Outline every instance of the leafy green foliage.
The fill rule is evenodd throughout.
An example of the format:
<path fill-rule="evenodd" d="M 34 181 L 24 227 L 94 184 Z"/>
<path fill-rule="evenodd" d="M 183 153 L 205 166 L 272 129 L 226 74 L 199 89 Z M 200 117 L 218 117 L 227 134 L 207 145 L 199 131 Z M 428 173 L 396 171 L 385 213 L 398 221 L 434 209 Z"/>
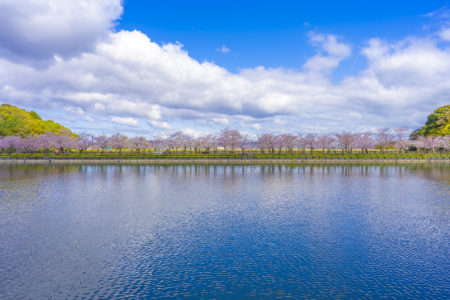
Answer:
<path fill-rule="evenodd" d="M 67 128 L 51 120 L 45 121 L 34 111 L 28 112 L 15 106 L 7 104 L 2 104 L 0 107 L 0 137 L 5 136 L 17 136 L 26 137 L 32 135 L 37 135 L 49 132 L 57 134 L 73 135 L 73 133 Z"/>
<path fill-rule="evenodd" d="M 412 135 L 419 136 L 445 136 L 450 135 L 450 105 L 446 105 L 436 109 L 433 113 L 429 115 L 426 123 L 423 127 L 416 130 Z"/>

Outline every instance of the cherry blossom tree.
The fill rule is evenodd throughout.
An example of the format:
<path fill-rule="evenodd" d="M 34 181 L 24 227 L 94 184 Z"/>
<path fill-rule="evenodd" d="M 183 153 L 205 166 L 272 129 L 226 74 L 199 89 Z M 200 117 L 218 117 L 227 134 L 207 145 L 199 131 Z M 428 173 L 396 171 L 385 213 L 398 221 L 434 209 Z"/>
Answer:
<path fill-rule="evenodd" d="M 177 134 L 181 134 L 181 132 L 178 132 L 174 133 L 164 139 L 164 144 L 168 147 L 169 151 L 171 150 L 175 151 L 178 145 Z"/>
<path fill-rule="evenodd" d="M 65 150 L 71 148 L 75 148 L 76 146 L 76 144 L 73 138 L 70 136 L 66 134 L 57 134 L 59 135 L 54 135 L 55 146 L 55 150 L 60 150 L 57 152 L 62 153 L 64 153 Z"/>
<path fill-rule="evenodd" d="M 23 146 L 22 144 L 23 150 L 23 152 L 32 152 L 37 151 L 40 149 L 36 146 L 38 146 L 38 144 L 35 140 L 39 137 L 38 136 L 34 136 L 32 135 L 22 139 L 23 141 Z"/>
<path fill-rule="evenodd" d="M 150 145 L 150 143 L 144 138 L 146 137 L 139 136 L 137 137 L 131 138 L 129 141 L 131 148 L 139 153 L 142 151 L 145 153 L 145 149 L 147 149 Z"/>
<path fill-rule="evenodd" d="M 260 147 L 264 147 L 264 149 L 267 149 L 274 154 L 277 141 L 276 135 L 275 135 L 271 133 L 265 133 L 258 137 L 258 142 L 257 142 Z"/>
<path fill-rule="evenodd" d="M 251 147 L 250 139 L 249 138 L 247 134 L 240 134 L 239 132 L 239 136 L 236 136 L 236 141 L 237 145 L 240 149 L 243 155 L 244 153 L 245 155 L 245 151 Z"/>
<path fill-rule="evenodd" d="M 312 152 L 316 146 L 317 136 L 315 134 L 309 133 L 310 134 L 306 134 L 303 138 L 305 145 L 305 146 L 310 148 L 310 152 Z"/>
<path fill-rule="evenodd" d="M 199 138 L 200 147 L 204 149 L 207 153 L 213 148 L 216 153 L 217 149 L 217 138 L 216 136 L 212 134 L 208 134 L 208 135 Z"/>
<path fill-rule="evenodd" d="M 442 146 L 445 151 L 450 151 L 450 136 L 444 136 L 442 137 L 441 138 L 442 142 Z"/>
<path fill-rule="evenodd" d="M 415 146 L 420 149 L 430 150 L 434 153 L 438 148 L 448 149 L 448 137 L 432 136 L 428 137 L 422 136 L 418 136 L 414 143 Z"/>
<path fill-rule="evenodd" d="M 195 154 L 196 153 L 200 152 L 202 145 L 202 137 L 195 137 L 197 138 L 193 138 L 192 137 L 191 142 L 192 145 L 191 145 L 194 150 Z"/>
<path fill-rule="evenodd" d="M 301 148 L 302 149 L 304 153 L 306 150 L 306 145 L 304 137 L 304 134 L 300 133 L 297 133 L 296 143 L 297 145 L 297 149 L 299 152 Z"/>
<path fill-rule="evenodd" d="M 44 149 L 48 154 L 50 150 L 50 149 L 58 147 L 56 140 L 56 135 L 52 133 L 45 133 L 47 134 L 39 135 L 35 141 L 36 141 L 38 145 L 37 147 L 41 149 Z"/>
<path fill-rule="evenodd" d="M 394 131 L 394 135 L 397 142 L 400 142 L 405 140 L 407 136 L 409 136 L 410 131 L 409 129 L 405 127 L 400 127 L 402 128 L 395 128 Z"/>
<path fill-rule="evenodd" d="M 414 141 L 413 141 L 406 139 L 401 139 L 403 140 L 399 140 L 395 141 L 395 147 L 401 151 L 399 152 L 405 151 L 415 145 Z"/>
<path fill-rule="evenodd" d="M 278 134 L 278 139 L 280 150 L 281 153 L 281 148 L 285 147 L 292 155 L 293 151 L 293 150 L 296 144 L 296 141 L 297 137 L 291 134 L 280 134 L 279 136 Z"/>
<path fill-rule="evenodd" d="M 167 146 L 166 140 L 162 134 L 158 134 L 148 143 L 150 143 L 150 147 L 154 149 L 156 152 L 161 150 Z"/>
<path fill-rule="evenodd" d="M 128 137 L 119 133 L 116 133 L 110 137 L 110 143 L 112 148 L 119 149 L 119 153 L 121 153 L 123 149 L 127 148 L 129 145 L 129 141 Z"/>
<path fill-rule="evenodd" d="M 186 152 L 187 148 L 189 147 L 191 142 L 191 138 L 187 135 L 185 134 L 181 131 L 177 131 L 177 132 L 172 133 L 166 140 L 168 147 L 174 151 L 177 149 L 183 149 L 183 152 Z"/>
<path fill-rule="evenodd" d="M 243 138 L 243 137 L 239 131 L 237 130 L 231 130 L 229 133 L 229 141 L 231 150 L 233 150 L 242 144 Z"/>
<path fill-rule="evenodd" d="M 343 131 L 345 132 L 335 134 L 340 148 L 345 152 L 351 152 L 354 145 L 356 139 L 356 135 L 352 133 Z"/>
<path fill-rule="evenodd" d="M 15 152 L 27 152 L 27 150 L 30 150 L 28 146 L 27 139 L 25 138 L 19 137 L 15 139 L 14 146 L 13 145 Z"/>
<path fill-rule="evenodd" d="M 375 143 L 372 137 L 372 133 L 368 132 L 365 132 L 361 133 L 355 134 L 355 138 L 354 145 L 359 148 L 364 152 L 368 153 L 368 149 L 373 148 Z"/>
<path fill-rule="evenodd" d="M 76 147 L 80 152 L 81 154 L 84 150 L 86 152 L 88 148 L 93 148 L 94 142 L 94 136 L 91 135 L 86 133 L 81 133 L 78 139 L 76 139 L 77 146 Z"/>
<path fill-rule="evenodd" d="M 242 139 L 240 132 L 236 130 L 232 130 L 228 128 L 223 128 L 225 129 L 222 129 L 219 135 L 218 142 L 223 146 L 225 150 L 226 150 L 229 146 L 231 150 L 234 150 L 240 143 L 241 137 Z"/>
<path fill-rule="evenodd" d="M 17 148 L 21 141 L 21 137 L 17 136 L 8 136 L 0 138 L 0 148 L 9 153 L 15 152 Z"/>
<path fill-rule="evenodd" d="M 164 149 L 175 150 L 180 149 L 185 153 L 191 151 L 208 153 L 212 148 L 216 154 L 219 144 L 229 150 L 239 149 L 243 154 L 252 146 L 257 146 L 262 153 L 281 153 L 286 150 L 293 154 L 294 148 L 301 149 L 305 152 L 307 147 L 312 152 L 317 148 L 329 151 L 333 148 L 341 148 L 343 152 L 351 153 L 355 147 L 367 153 L 369 149 L 378 146 L 384 151 L 392 146 L 403 151 L 416 148 L 420 151 L 450 151 L 450 136 L 415 136 L 413 141 L 407 138 L 409 130 L 405 128 L 398 128 L 391 130 L 387 128 L 380 129 L 375 133 L 365 132 L 359 133 L 343 132 L 333 135 L 325 133 L 319 134 L 282 134 L 264 133 L 258 136 L 255 141 L 251 141 L 247 135 L 237 130 L 223 128 L 218 136 L 211 134 L 194 138 L 180 131 L 172 133 L 167 138 L 165 134 L 160 134 L 150 141 L 141 136 L 134 137 L 130 139 L 125 135 L 118 133 L 108 137 L 103 135 L 95 136 L 83 133 L 75 137 L 70 131 L 56 134 L 50 132 L 40 135 L 24 137 L 14 136 L 0 137 L 0 151 L 9 153 L 18 152 L 31 153 L 37 151 L 49 151 L 53 149 L 59 153 L 72 149 L 78 149 L 81 153 L 89 148 L 103 151 L 110 146 L 120 152 L 127 148 L 139 153 L 144 152 L 150 148 L 155 150 Z"/>
<path fill-rule="evenodd" d="M 329 150 L 333 145 L 335 143 L 336 139 L 332 136 L 329 134 L 323 133 L 319 135 L 318 134 L 316 141 L 317 146 L 325 151 L 325 149 L 329 151 Z"/>
<path fill-rule="evenodd" d="M 108 148 L 110 141 L 109 137 L 108 137 L 104 135 L 102 135 L 94 137 L 94 142 L 93 147 L 96 149 L 100 149 L 102 153 L 105 149 Z"/>
<path fill-rule="evenodd" d="M 378 146 L 380 146 L 383 151 L 383 149 L 387 150 L 389 146 L 391 146 L 394 140 L 394 136 L 389 132 L 389 128 L 380 128 L 382 129 L 378 129 L 377 132 L 376 139 Z"/>
<path fill-rule="evenodd" d="M 254 144 L 259 148 L 262 154 L 266 151 L 264 150 L 267 149 L 266 140 L 264 136 L 265 135 L 258 135 L 256 140 Z"/>

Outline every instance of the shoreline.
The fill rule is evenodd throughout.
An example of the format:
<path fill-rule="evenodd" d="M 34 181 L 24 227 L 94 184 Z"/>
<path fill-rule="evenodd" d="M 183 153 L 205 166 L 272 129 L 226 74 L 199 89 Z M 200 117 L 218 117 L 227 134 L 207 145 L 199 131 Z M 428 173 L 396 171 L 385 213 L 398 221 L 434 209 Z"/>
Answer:
<path fill-rule="evenodd" d="M 450 159 L 369 159 L 371 160 L 363 159 L 55 159 L 4 159 L 0 160 L 0 165 L 14 165 L 18 164 L 22 165 L 43 164 L 124 164 L 146 164 L 150 165 L 157 164 L 218 164 L 222 165 L 257 164 L 306 164 L 313 163 L 330 164 L 363 163 L 367 164 L 374 163 L 397 163 L 401 164 L 416 163 L 446 163 L 450 164 Z"/>

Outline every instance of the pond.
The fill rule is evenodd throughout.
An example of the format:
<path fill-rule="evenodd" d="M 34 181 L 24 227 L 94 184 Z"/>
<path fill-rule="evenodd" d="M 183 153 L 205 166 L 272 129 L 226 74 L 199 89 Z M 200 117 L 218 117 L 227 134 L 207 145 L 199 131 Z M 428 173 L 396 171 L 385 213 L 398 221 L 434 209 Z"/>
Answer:
<path fill-rule="evenodd" d="M 372 298 L 376 297 L 429 298 L 450 298 L 450 238 L 449 231 L 450 165 L 417 165 L 251 165 L 247 166 L 205 165 L 6 165 L 0 166 L 0 299 L 81 298 L 256 298 Z"/>

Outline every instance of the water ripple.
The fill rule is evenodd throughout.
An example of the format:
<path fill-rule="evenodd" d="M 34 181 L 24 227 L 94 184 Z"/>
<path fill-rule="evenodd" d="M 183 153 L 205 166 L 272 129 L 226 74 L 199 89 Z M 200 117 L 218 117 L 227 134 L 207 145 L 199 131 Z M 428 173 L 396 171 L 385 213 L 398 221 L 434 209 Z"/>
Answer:
<path fill-rule="evenodd" d="M 306 298 L 378 298 L 441 299 L 450 298 L 449 219 L 450 171 L 448 167 L 410 166 L 154 166 L 75 165 L 71 166 L 0 166 L 0 299 L 76 298 L 122 299 L 127 298 L 291 299 Z"/>

